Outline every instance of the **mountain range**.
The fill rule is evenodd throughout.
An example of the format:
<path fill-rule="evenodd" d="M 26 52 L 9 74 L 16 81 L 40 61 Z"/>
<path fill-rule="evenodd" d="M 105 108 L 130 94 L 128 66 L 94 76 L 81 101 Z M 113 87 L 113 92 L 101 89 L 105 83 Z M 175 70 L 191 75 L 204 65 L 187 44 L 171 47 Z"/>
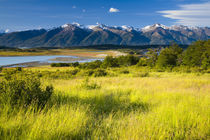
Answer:
<path fill-rule="evenodd" d="M 32 30 L 13 32 L 8 32 L 0 31 L 0 46 L 17 47 L 21 48 L 22 47 L 32 48 L 35 47 L 66 47 L 77 46 L 100 45 L 108 44 L 119 45 L 167 45 L 173 42 L 180 44 L 188 45 L 195 41 L 200 40 L 205 40 L 210 39 L 210 27 L 189 27 L 181 25 L 175 25 L 170 27 L 160 24 L 156 24 L 145 27 L 141 29 L 128 26 L 107 26 L 103 24 L 84 26 L 77 23 L 67 24 L 55 28 L 49 29 L 42 29 Z"/>

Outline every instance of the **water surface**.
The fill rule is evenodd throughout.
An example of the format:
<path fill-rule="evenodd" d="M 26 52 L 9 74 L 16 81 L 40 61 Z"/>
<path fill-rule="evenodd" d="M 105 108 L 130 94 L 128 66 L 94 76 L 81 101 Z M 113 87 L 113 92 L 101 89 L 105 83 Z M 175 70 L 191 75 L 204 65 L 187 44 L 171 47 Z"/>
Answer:
<path fill-rule="evenodd" d="M 67 56 L 57 55 L 55 56 L 16 56 L 4 57 L 0 57 L 0 66 L 4 66 L 18 64 L 33 62 L 44 63 L 58 63 L 65 62 L 63 63 L 78 62 L 89 62 L 94 61 L 99 59 L 91 58 L 86 58 L 74 56 Z M 62 61 L 56 60 L 58 58 L 66 58 L 66 61 Z M 20 64 L 19 66 L 21 66 Z"/>

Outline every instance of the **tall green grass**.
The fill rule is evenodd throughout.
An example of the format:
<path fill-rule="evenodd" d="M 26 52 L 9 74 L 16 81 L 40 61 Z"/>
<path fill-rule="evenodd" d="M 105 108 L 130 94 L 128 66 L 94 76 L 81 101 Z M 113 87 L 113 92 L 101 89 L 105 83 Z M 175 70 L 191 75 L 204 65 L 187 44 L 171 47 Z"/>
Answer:
<path fill-rule="evenodd" d="M 191 139 L 203 139 L 205 140 L 210 138 L 210 75 L 206 74 L 165 72 L 146 72 L 140 69 L 128 68 L 126 74 L 123 67 L 118 69 L 107 69 L 108 75 L 104 77 L 90 77 L 86 80 L 86 76 L 82 76 L 82 73 L 74 77 L 68 79 L 60 78 L 49 79 L 44 77 L 42 79 L 42 84 L 47 85 L 52 84 L 54 88 L 54 92 L 44 108 L 36 110 L 32 106 L 27 108 L 11 109 L 10 105 L 0 109 L 0 139 L 106 139 L 134 139 L 138 140 L 145 139 Z M 89 87 L 99 87 L 101 88 L 86 88 Z"/>

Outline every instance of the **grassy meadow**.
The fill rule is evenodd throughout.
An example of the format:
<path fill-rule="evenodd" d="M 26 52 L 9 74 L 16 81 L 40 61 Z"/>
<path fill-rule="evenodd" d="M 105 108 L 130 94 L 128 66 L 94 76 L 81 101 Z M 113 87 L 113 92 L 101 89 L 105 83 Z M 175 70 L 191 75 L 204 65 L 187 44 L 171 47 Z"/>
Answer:
<path fill-rule="evenodd" d="M 32 106 L 16 108 L 6 105 L 0 109 L 0 139 L 84 139 L 126 139 L 131 140 L 164 139 L 186 139 L 190 140 L 197 139 L 201 139 L 205 140 L 210 139 L 210 73 L 200 73 L 194 72 L 190 73 L 176 72 L 158 72 L 150 70 L 146 68 L 133 66 L 129 67 L 111 68 L 106 69 L 107 74 L 103 76 L 87 76 L 88 70 L 81 69 L 75 73 L 70 73 L 78 68 L 71 67 L 59 68 L 46 67 L 24 68 L 21 72 L 17 72 L 16 75 L 21 75 L 23 72 L 29 75 L 36 74 L 40 76 L 42 85 L 53 85 L 54 91 L 50 99 L 42 109 L 38 109 Z M 4 73 L 3 69 L 0 79 L 3 79 Z"/>

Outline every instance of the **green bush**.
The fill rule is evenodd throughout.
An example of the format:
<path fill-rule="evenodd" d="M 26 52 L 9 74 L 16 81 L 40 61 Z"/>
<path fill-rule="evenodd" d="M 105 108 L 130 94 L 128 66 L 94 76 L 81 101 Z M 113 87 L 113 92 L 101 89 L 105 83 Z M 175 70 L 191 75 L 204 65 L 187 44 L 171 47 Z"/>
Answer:
<path fill-rule="evenodd" d="M 92 76 L 94 74 L 94 70 L 88 70 L 84 72 L 84 76 Z"/>
<path fill-rule="evenodd" d="M 102 68 L 113 67 L 119 67 L 118 60 L 115 58 L 111 56 L 107 56 L 104 60 L 101 66 Z"/>
<path fill-rule="evenodd" d="M 71 65 L 68 63 L 53 63 L 52 62 L 51 67 L 69 67 Z"/>
<path fill-rule="evenodd" d="M 101 85 L 98 85 L 98 84 L 94 82 L 90 82 L 88 78 L 87 78 L 82 82 L 81 87 L 82 88 L 84 88 L 89 90 L 96 89 L 100 89 L 101 87 Z"/>
<path fill-rule="evenodd" d="M 136 77 L 149 77 L 149 72 L 140 72 L 138 73 L 137 73 L 133 76 Z"/>
<path fill-rule="evenodd" d="M 94 77 L 102 77 L 107 75 L 107 72 L 105 70 L 101 69 L 98 69 L 94 71 Z"/>
<path fill-rule="evenodd" d="M 143 57 L 142 57 L 136 65 L 139 66 L 147 66 L 147 59 Z"/>
<path fill-rule="evenodd" d="M 191 45 L 184 51 L 182 60 L 183 64 L 184 65 L 192 67 L 202 67 L 206 69 L 209 67 L 210 67 L 210 39 L 207 41 L 197 41 L 195 42 Z"/>
<path fill-rule="evenodd" d="M 117 61 L 119 66 L 130 66 L 135 65 L 139 62 L 139 58 L 135 56 L 131 55 L 128 55 L 124 56 L 120 56 L 114 59 L 118 60 Z"/>
<path fill-rule="evenodd" d="M 78 67 L 80 65 L 79 62 L 73 62 L 75 63 L 70 63 L 70 66 L 74 67 Z"/>
<path fill-rule="evenodd" d="M 106 57 L 101 65 L 102 68 L 113 67 L 128 66 L 136 65 L 139 61 L 139 57 L 138 57 L 131 55 L 127 55 L 125 56 L 120 56 L 115 58 L 111 56 L 108 56 Z"/>
<path fill-rule="evenodd" d="M 91 62 L 87 62 L 80 65 L 80 68 L 87 69 L 96 69 L 101 67 L 102 63 L 102 61 L 98 60 Z"/>
<path fill-rule="evenodd" d="M 160 55 L 158 57 L 158 61 L 157 59 L 156 65 L 158 68 L 162 68 L 173 67 L 177 65 L 178 63 L 178 59 L 180 54 L 181 55 L 183 51 L 183 49 L 178 46 L 179 45 L 174 44 L 171 46 L 161 50 Z"/>
<path fill-rule="evenodd" d="M 73 69 L 75 70 L 68 71 L 66 72 L 71 75 L 75 75 L 80 71 L 78 69 Z"/>
<path fill-rule="evenodd" d="M 102 77 L 107 75 L 107 72 L 103 69 L 98 69 L 94 70 L 90 69 L 92 70 L 86 70 L 83 72 L 83 76 L 91 76 L 98 77 Z"/>
<path fill-rule="evenodd" d="M 25 76 L 20 77 L 14 76 L 10 79 L 6 80 L 6 79 L 1 81 L 0 84 L 0 105 L 6 105 L 8 104 L 12 106 L 13 107 L 18 106 L 22 106 L 26 107 L 31 104 L 36 105 L 39 107 L 44 107 L 47 102 L 51 96 L 53 92 L 53 87 L 51 86 L 46 86 L 46 88 L 44 89 L 42 89 L 40 79 L 33 77 L 27 76 L 23 77 Z"/>
<path fill-rule="evenodd" d="M 16 71 L 22 71 L 22 67 L 16 67 Z"/>
<path fill-rule="evenodd" d="M 33 74 L 35 75 L 37 75 L 35 76 L 40 77 L 52 79 L 69 79 L 75 76 L 80 70 L 76 68 L 77 69 L 62 71 L 58 71 L 60 70 L 54 71 L 47 71 L 37 72 Z"/>
<path fill-rule="evenodd" d="M 157 61 L 159 52 L 161 50 L 157 49 L 148 49 L 148 50 L 145 55 L 146 59 L 145 57 L 142 61 L 144 62 L 140 62 L 139 62 L 141 66 L 141 63 L 142 63 L 142 66 L 145 65 L 145 61 L 146 63 L 146 65 L 152 67 L 154 67 Z"/>
<path fill-rule="evenodd" d="M 76 62 L 72 63 L 51 63 L 51 67 L 78 67 L 80 65 L 79 62 Z"/>
<path fill-rule="evenodd" d="M 120 72 L 120 73 L 125 74 L 129 74 L 129 71 L 127 70 L 123 70 L 121 71 Z"/>
<path fill-rule="evenodd" d="M 15 71 L 17 70 L 12 68 L 7 69 L 9 68 L 5 68 L 2 70 L 3 76 L 4 74 L 5 79 L 12 79 L 10 78 L 18 72 L 19 71 Z"/>

